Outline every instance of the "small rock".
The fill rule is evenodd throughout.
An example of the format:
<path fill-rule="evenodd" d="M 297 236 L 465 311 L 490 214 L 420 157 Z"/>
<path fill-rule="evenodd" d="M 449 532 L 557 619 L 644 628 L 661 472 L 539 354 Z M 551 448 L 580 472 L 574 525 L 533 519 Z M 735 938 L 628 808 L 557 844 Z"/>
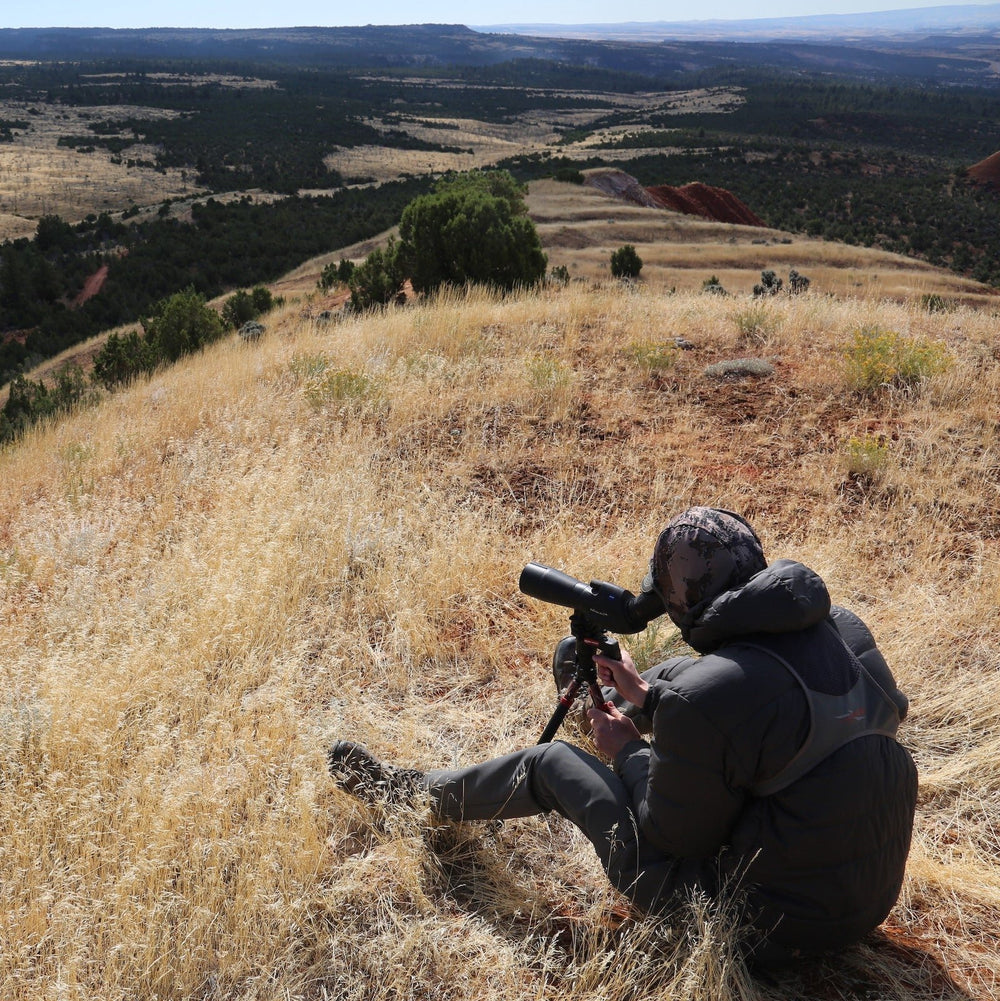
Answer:
<path fill-rule="evenodd" d="M 249 342 L 258 340 L 262 336 L 266 329 L 264 325 L 259 322 L 254 320 L 250 320 L 243 324 L 238 331 L 240 337 L 245 341 Z"/>

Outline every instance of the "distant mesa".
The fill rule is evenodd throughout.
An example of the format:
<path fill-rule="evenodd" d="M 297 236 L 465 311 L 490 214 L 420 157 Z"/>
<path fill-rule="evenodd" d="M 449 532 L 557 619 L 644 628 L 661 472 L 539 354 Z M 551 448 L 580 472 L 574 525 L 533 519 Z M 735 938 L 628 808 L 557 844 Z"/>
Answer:
<path fill-rule="evenodd" d="M 1000 152 L 997 152 L 969 168 L 967 172 L 969 177 L 977 183 L 1000 191 Z"/>
<path fill-rule="evenodd" d="M 727 190 L 695 182 L 678 187 L 664 185 L 649 187 L 643 186 L 633 177 L 616 169 L 587 172 L 586 183 L 612 196 L 644 206 L 665 209 L 725 223 L 764 227 L 765 223 L 742 202 Z"/>

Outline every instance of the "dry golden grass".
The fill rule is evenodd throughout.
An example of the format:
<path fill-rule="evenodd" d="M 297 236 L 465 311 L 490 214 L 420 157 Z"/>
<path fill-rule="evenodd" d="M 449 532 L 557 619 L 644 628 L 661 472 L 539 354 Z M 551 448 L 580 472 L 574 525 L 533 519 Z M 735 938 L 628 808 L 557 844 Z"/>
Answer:
<path fill-rule="evenodd" d="M 696 292 L 714 274 L 730 293 L 749 294 L 764 269 L 772 269 L 785 281 L 792 267 L 810 278 L 814 288 L 840 296 L 875 300 L 936 294 L 952 300 L 989 305 L 1000 303 L 995 290 L 914 259 L 871 248 L 851 246 L 759 227 L 726 224 L 665 210 L 652 209 L 620 201 L 592 187 L 543 180 L 530 183 L 528 198 L 529 208 L 549 258 L 549 267 L 566 266 L 572 278 L 610 278 L 610 255 L 626 242 L 635 245 L 643 261 L 642 280 L 654 287 Z"/>
<path fill-rule="evenodd" d="M 29 122 L 27 130 L 15 130 L 15 140 L 0 144 L 0 241 L 34 235 L 39 217 L 52 213 L 74 222 L 91 213 L 119 211 L 133 203 L 145 205 L 201 191 L 193 182 L 194 172 L 113 163 L 111 153 L 99 147 L 89 154 L 58 145 L 59 137 L 89 135 L 87 125 L 95 121 L 162 116 L 172 114 L 150 108 L 121 106 L 74 108 L 40 102 L 0 102 L 0 118 Z M 153 149 L 137 145 L 124 152 L 122 158 L 152 162 L 156 157 Z"/>
<path fill-rule="evenodd" d="M 871 998 L 922 1001 L 1000 996 L 1000 815 L 997 601 L 1000 589 L 996 315 L 982 308 L 931 315 L 910 303 L 811 294 L 769 302 L 748 336 L 747 300 L 580 281 L 560 290 L 498 298 L 474 292 L 323 326 L 289 301 L 254 347 L 233 338 L 0 451 L 0 663 L 6 695 L 0 710 L 0 996 L 21 999 L 283 998 L 374 999 L 427 998 L 726 1001 Z M 913 707 L 901 734 L 921 766 L 922 789 L 909 877 L 886 928 L 843 956 L 765 982 L 752 979 L 731 954 L 726 912 L 697 902 L 673 924 L 628 916 L 577 832 L 556 818 L 434 829 L 424 813 L 370 810 L 331 787 L 322 750 L 335 737 L 359 739 L 393 760 L 426 768 L 468 762 L 534 742 L 554 705 L 547 660 L 567 625 L 566 613 L 518 594 L 518 572 L 532 558 L 635 588 L 663 520 L 693 502 L 741 509 L 758 525 L 771 558 L 798 557 L 826 576 L 835 598 L 868 618 Z M 840 352 L 861 323 L 945 343 L 953 364 L 919 391 L 860 398 L 845 385 Z M 763 381 L 721 382 L 704 376 L 706 364 L 752 354 L 770 359 L 776 375 Z M 865 476 L 847 474 L 846 443 L 867 434 L 884 449 L 884 463 Z M 631 642 L 646 657 L 672 639 L 666 631 Z M 675 336 L 695 347 L 671 354 Z"/>

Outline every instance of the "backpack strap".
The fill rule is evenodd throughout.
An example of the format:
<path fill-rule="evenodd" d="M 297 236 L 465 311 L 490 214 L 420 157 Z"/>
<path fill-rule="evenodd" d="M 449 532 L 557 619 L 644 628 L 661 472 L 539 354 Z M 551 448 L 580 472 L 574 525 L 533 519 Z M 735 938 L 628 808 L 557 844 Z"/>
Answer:
<path fill-rule="evenodd" d="M 848 692 L 840 695 L 824 694 L 809 688 L 796 669 L 781 655 L 761 644 L 742 643 L 766 654 L 783 665 L 797 681 L 805 694 L 809 715 L 809 730 L 805 741 L 796 753 L 778 773 L 754 785 L 751 791 L 757 797 L 773 795 L 803 776 L 839 748 L 860 737 L 871 735 L 895 736 L 900 720 L 898 708 L 848 645 L 828 618 L 824 623 L 843 648 L 858 673 L 856 682 Z"/>

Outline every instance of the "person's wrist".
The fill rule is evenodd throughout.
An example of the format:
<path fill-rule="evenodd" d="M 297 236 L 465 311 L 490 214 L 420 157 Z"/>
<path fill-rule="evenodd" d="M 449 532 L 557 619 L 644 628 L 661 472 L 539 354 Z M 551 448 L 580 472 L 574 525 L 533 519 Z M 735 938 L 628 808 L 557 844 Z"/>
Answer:
<path fill-rule="evenodd" d="M 636 679 L 635 683 L 632 687 L 629 700 L 635 706 L 641 708 L 645 701 L 649 688 L 649 684 L 640 677 Z"/>

